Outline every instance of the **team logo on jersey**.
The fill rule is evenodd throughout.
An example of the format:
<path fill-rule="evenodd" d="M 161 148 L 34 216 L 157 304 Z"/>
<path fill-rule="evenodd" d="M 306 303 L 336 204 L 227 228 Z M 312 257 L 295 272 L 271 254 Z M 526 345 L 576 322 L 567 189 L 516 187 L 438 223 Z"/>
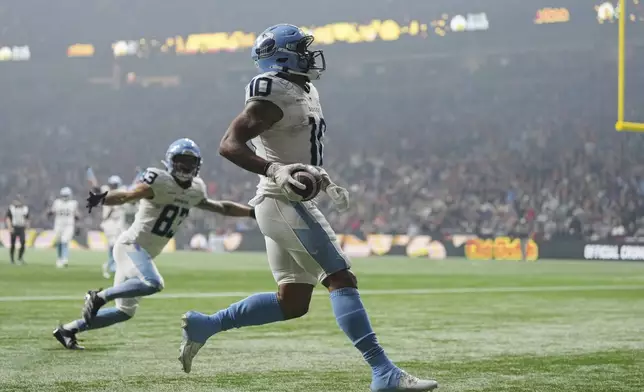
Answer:
<path fill-rule="evenodd" d="M 277 48 L 276 46 L 276 42 L 274 38 L 274 34 L 270 32 L 265 32 L 259 36 L 256 40 L 256 47 L 255 51 L 259 58 L 264 58 L 272 56 L 276 52 Z"/>

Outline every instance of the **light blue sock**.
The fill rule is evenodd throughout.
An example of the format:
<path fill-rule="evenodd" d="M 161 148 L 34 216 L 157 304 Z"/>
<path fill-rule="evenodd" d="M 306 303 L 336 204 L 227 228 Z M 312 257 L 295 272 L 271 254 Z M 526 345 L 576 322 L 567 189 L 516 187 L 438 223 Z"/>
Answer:
<path fill-rule="evenodd" d="M 158 292 L 162 289 L 161 285 L 154 282 L 148 284 L 137 278 L 131 278 L 122 283 L 104 290 L 97 295 L 102 298 L 107 302 L 108 302 L 117 298 L 131 298 L 151 295 Z"/>
<path fill-rule="evenodd" d="M 338 324 L 354 345 L 362 354 L 366 362 L 370 365 L 375 376 L 385 376 L 397 367 L 386 356 L 383 348 L 379 344 L 372 328 L 367 314 L 361 301 L 358 290 L 354 288 L 343 288 L 331 292 L 330 298 L 334 314 Z"/>
<path fill-rule="evenodd" d="M 62 260 L 62 243 L 58 242 L 56 244 L 57 256 L 58 260 Z"/>
<path fill-rule="evenodd" d="M 250 296 L 208 317 L 213 322 L 208 325 L 212 328 L 209 332 L 211 337 L 216 333 L 234 328 L 239 328 L 249 326 L 254 326 L 267 324 L 284 320 L 284 315 L 280 307 L 276 293 L 259 293 Z"/>
<path fill-rule="evenodd" d="M 108 272 L 109 271 L 113 273 L 115 272 L 115 261 L 113 255 L 113 246 L 110 246 L 109 249 L 109 255 L 107 265 Z"/>
<path fill-rule="evenodd" d="M 64 243 L 62 244 L 61 245 L 61 251 L 62 259 L 64 260 L 68 260 L 68 243 Z"/>
<path fill-rule="evenodd" d="M 92 321 L 91 326 L 88 326 L 84 319 L 79 319 L 63 325 L 64 330 L 65 329 L 79 332 L 107 327 L 117 323 L 123 322 L 128 320 L 132 317 L 116 308 L 105 308 L 99 310 L 96 316 Z"/>

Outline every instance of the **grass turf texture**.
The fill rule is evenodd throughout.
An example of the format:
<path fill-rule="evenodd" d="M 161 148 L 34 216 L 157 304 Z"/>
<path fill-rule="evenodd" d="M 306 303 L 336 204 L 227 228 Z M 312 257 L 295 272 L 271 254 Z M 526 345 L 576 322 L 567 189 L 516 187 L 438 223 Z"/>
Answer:
<path fill-rule="evenodd" d="M 70 268 L 62 270 L 54 268 L 54 253 L 28 251 L 29 266 L 10 266 L 7 261 L 0 263 L 0 391 L 160 391 L 298 391 L 367 391 L 370 378 L 368 367 L 335 324 L 326 292 L 318 288 L 309 314 L 302 319 L 223 333 L 210 340 L 194 362 L 192 374 L 184 375 L 176 358 L 180 339 L 180 316 L 189 309 L 212 313 L 254 291 L 273 291 L 275 287 L 263 254 L 232 254 L 176 253 L 160 257 L 157 263 L 166 283 L 166 290 L 154 298 L 144 299 L 135 318 L 124 324 L 79 335 L 87 350 L 80 352 L 65 351 L 50 335 L 56 324 L 78 318 L 85 289 L 109 286 L 99 273 L 104 254 L 77 251 L 71 254 Z M 435 377 L 441 384 L 441 391 L 547 392 L 644 391 L 644 263 L 542 261 L 534 263 L 468 261 L 456 259 L 441 261 L 385 257 L 354 260 L 354 267 L 372 323 L 390 357 L 413 374 Z"/>

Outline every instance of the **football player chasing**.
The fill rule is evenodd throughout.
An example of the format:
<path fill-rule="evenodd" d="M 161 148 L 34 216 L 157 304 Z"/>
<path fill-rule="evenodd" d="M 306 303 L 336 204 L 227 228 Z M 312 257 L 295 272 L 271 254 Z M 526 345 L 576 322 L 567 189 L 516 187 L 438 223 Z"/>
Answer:
<path fill-rule="evenodd" d="M 183 317 L 183 337 L 179 359 L 185 372 L 190 372 L 193 360 L 200 348 L 214 335 L 230 329 L 267 324 L 301 317 L 307 313 L 314 287 L 319 281 L 328 289 L 333 310 L 338 324 L 372 369 L 371 390 L 375 392 L 394 391 L 430 391 L 438 387 L 437 381 L 419 379 L 398 368 L 387 356 L 378 342 L 358 293 L 356 277 L 350 271 L 350 262 L 339 246 L 336 236 L 326 219 L 313 202 L 302 202 L 303 198 L 294 192 L 293 187 L 305 188 L 292 177 L 292 172 L 303 169 L 318 176 L 322 183 L 322 188 L 341 211 L 349 207 L 349 192 L 334 184 L 321 166 L 323 162 L 323 144 L 326 127 L 317 90 L 310 81 L 317 79 L 325 69 L 323 52 L 307 50 L 314 39 L 295 26 L 282 24 L 269 28 L 259 36 L 252 50 L 252 58 L 263 73 L 252 79 L 246 89 L 246 104 L 244 109 L 233 121 L 221 142 L 219 153 L 239 167 L 260 175 L 257 196 L 249 203 L 255 207 L 259 227 L 265 237 L 268 261 L 278 286 L 278 293 L 257 293 L 212 315 L 189 311 Z M 249 141 L 256 147 L 255 153 L 248 146 Z"/>
<path fill-rule="evenodd" d="M 57 256 L 56 267 L 63 268 L 68 266 L 69 245 L 75 233 L 75 222 L 79 219 L 80 215 L 78 211 L 78 202 L 72 198 L 72 191 L 70 187 L 63 187 L 60 191 L 59 197 L 53 203 L 47 215 L 54 217 L 54 231 L 55 243 L 57 251 Z"/>
<path fill-rule="evenodd" d="M 116 266 L 113 286 L 104 290 L 90 290 L 85 297 L 85 302 L 82 312 L 82 318 L 60 326 L 54 330 L 53 335 L 67 349 L 84 349 L 77 343 L 76 334 L 84 331 L 102 328 L 128 320 L 134 316 L 140 297 L 152 295 L 162 290 L 164 286 L 164 281 L 153 260 L 160 253 L 188 215 L 190 208 L 194 207 L 229 216 L 244 217 L 254 217 L 254 208 L 227 201 L 215 201 L 208 198 L 203 180 L 197 176 L 201 165 L 201 155 L 199 147 L 190 139 L 179 139 L 170 145 L 163 162 L 167 170 L 149 168 L 142 177 L 142 181 L 130 190 L 112 190 L 101 193 L 90 192 L 87 206 L 89 210 L 100 205 L 111 206 L 140 201 L 139 208 L 133 223 L 116 241 L 113 252 Z M 115 307 L 102 308 L 106 303 L 115 300 Z"/>

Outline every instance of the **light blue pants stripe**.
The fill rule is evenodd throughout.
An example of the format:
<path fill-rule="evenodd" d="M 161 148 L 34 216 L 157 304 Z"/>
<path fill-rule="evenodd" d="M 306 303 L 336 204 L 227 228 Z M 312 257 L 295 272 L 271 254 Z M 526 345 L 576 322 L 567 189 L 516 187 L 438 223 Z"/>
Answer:
<path fill-rule="evenodd" d="M 115 267 L 116 269 L 114 256 L 113 254 L 114 246 L 110 246 L 108 250 L 108 257 L 107 266 L 107 270 L 113 273 L 115 272 Z"/>
<path fill-rule="evenodd" d="M 296 203 L 291 203 L 298 214 L 304 221 L 309 229 L 299 229 L 293 230 L 307 251 L 316 261 L 320 265 L 327 275 L 350 268 L 344 256 L 337 250 L 329 236 L 322 226 L 306 207 L 301 203 Z"/>
<path fill-rule="evenodd" d="M 136 252 L 127 252 L 128 255 L 145 283 L 154 286 L 163 286 L 163 280 L 154 266 L 151 256 L 142 248 L 137 244 L 134 245 Z"/>

